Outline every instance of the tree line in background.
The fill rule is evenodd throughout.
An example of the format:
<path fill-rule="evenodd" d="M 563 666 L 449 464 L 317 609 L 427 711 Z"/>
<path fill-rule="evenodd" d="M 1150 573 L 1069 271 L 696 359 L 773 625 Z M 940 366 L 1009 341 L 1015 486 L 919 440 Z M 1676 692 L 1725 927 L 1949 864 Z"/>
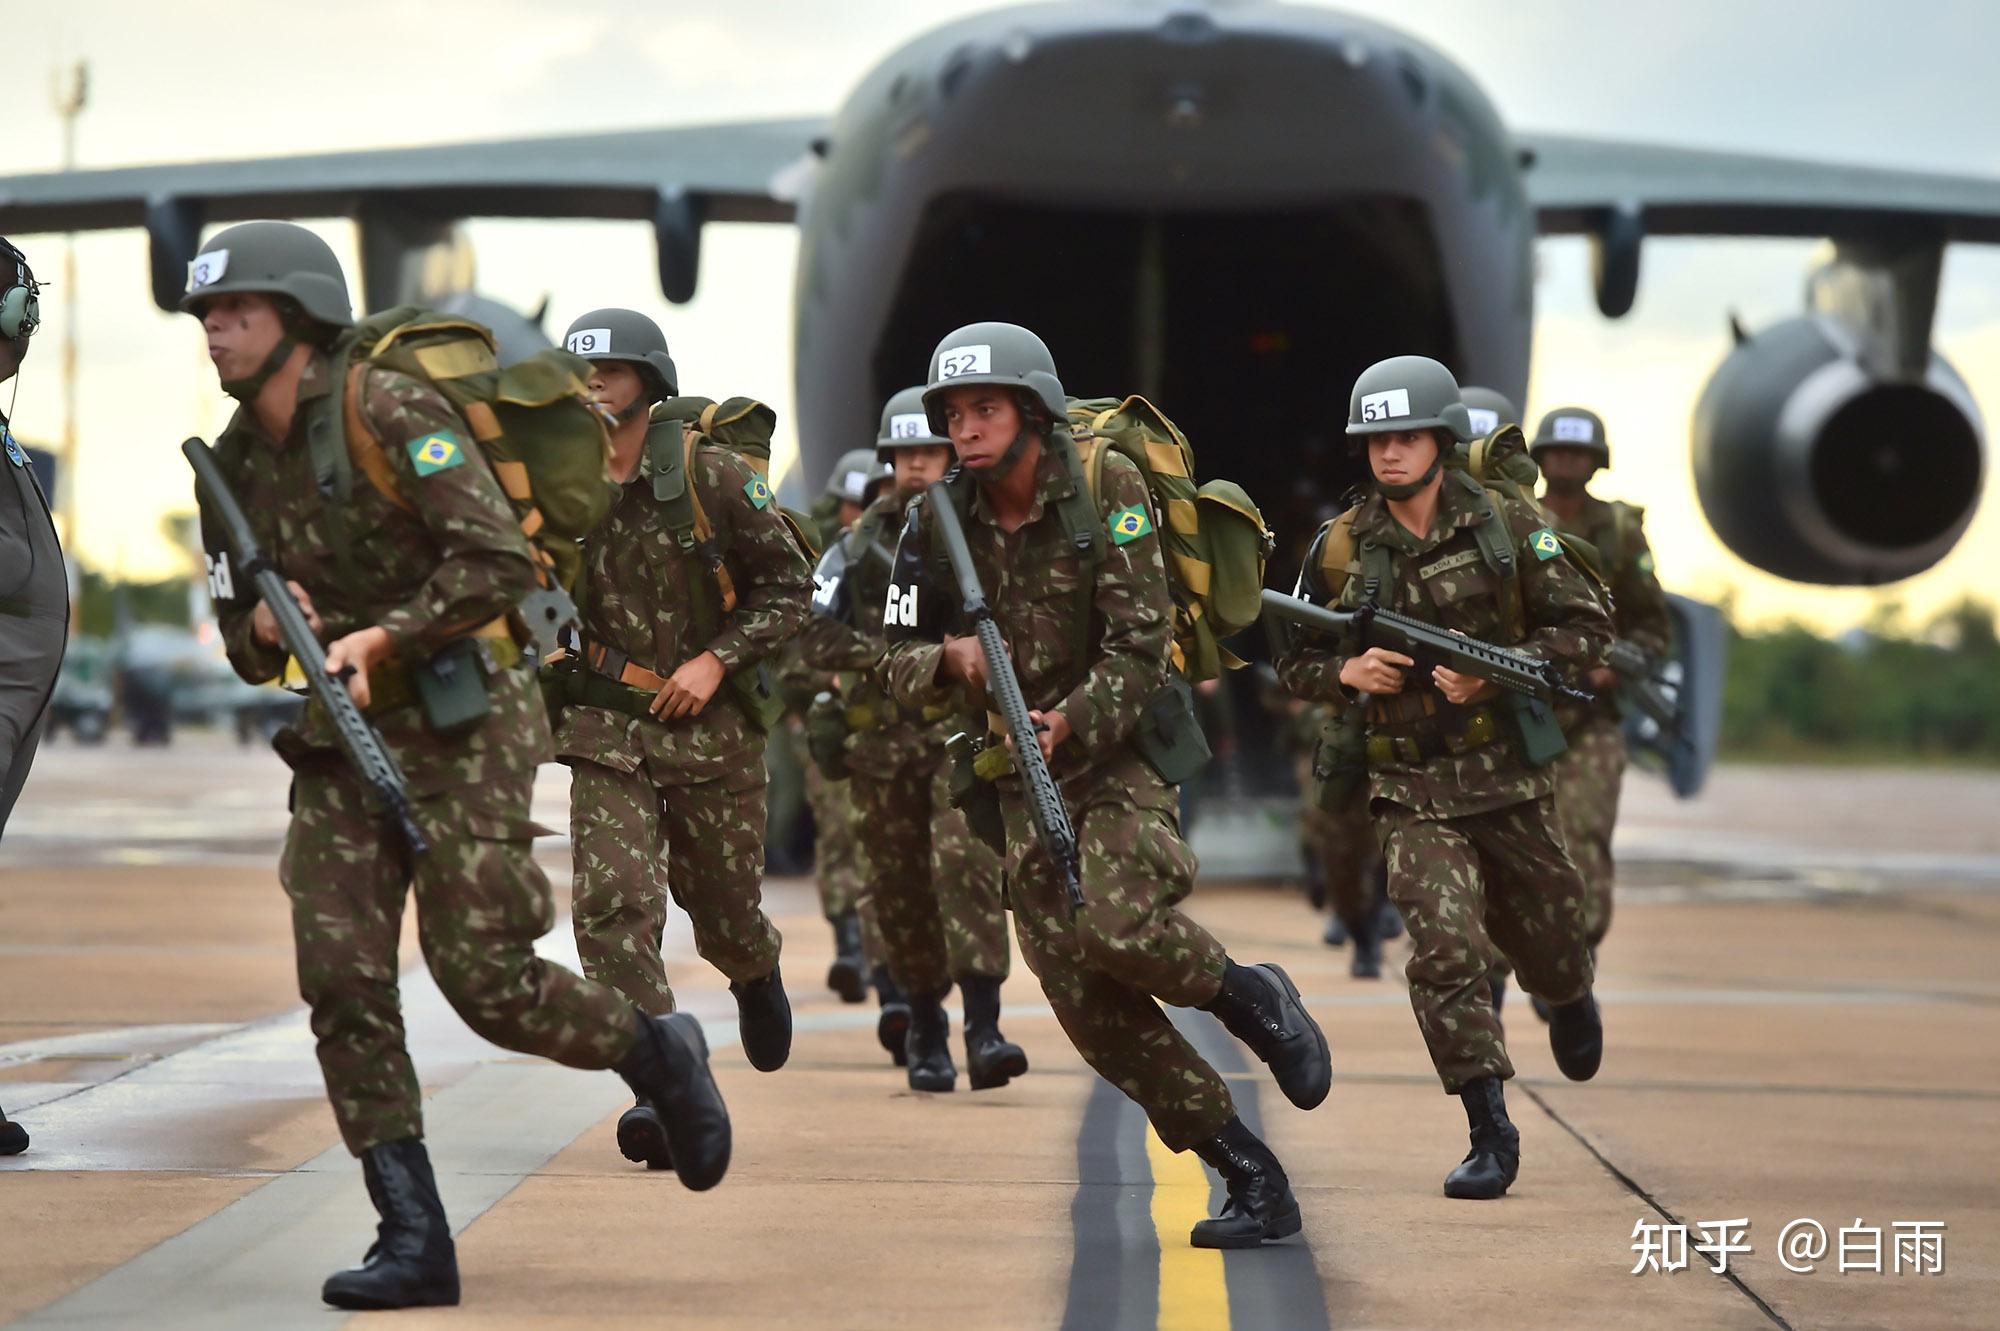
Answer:
<path fill-rule="evenodd" d="M 1731 628 L 1721 748 L 1725 757 L 1845 761 L 1939 761 L 1986 763 L 2000 762 L 2000 646 L 1992 607 L 1967 598 L 1919 627 L 1904 624 L 1899 607 L 1886 606 L 1861 627 L 1828 639 L 1799 624 L 1749 631 Z"/>
<path fill-rule="evenodd" d="M 1967 599 L 1922 625 L 1906 625 L 1897 606 L 1886 606 L 1865 625 L 1829 639 L 1799 624 L 1745 631 L 1732 625 L 1724 703 L 1723 755 L 1748 759 L 1851 761 L 1939 760 L 1974 763 L 2000 762 L 2000 644 L 1993 607 Z M 112 636 L 119 622 L 189 625 L 188 585 L 184 580 L 115 584 L 97 573 L 84 572 L 79 631 L 94 636 Z"/>

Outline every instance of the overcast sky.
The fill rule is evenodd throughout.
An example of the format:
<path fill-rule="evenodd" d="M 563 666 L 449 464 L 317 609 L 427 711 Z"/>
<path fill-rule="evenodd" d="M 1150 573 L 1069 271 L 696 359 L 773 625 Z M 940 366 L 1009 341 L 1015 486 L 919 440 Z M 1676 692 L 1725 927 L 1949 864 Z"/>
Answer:
<path fill-rule="evenodd" d="M 560 9 L 528 0 L 352 0 L 337 7 L 217 0 L 193 4 L 73 0 L 34 23 L 8 25 L 13 87 L 0 174 L 55 168 L 61 141 L 44 82 L 68 59 L 91 62 L 91 100 L 78 128 L 79 165 L 107 166 L 831 112 L 874 63 L 903 40 L 955 16 L 998 6 L 961 0 L 757 0 L 733 4 L 579 0 Z M 1963 0 L 1833 1 L 1806 7 L 1766 0 L 1692 0 L 1642 13 L 1574 0 L 1407 0 L 1339 5 L 1409 30 L 1463 62 L 1513 126 L 2000 177 L 2000 91 L 1991 67 L 2000 46 L 2000 6 Z M 1619 464 L 1599 488 L 1644 502 L 1667 585 L 1704 596 L 1732 590 L 1755 617 L 1794 613 L 1831 628 L 1860 620 L 1887 594 L 1924 614 L 1971 588 L 1989 597 L 2000 564 L 2000 506 L 1991 494 L 1967 541 L 1934 572 L 1883 594 L 1795 588 L 1755 573 L 1720 549 L 1700 517 L 1687 464 L 1687 423 L 1696 395 L 1726 346 L 1725 314 L 1738 309 L 1754 327 L 1795 312 L 1813 245 L 1803 242 L 1651 242 L 1635 314 L 1613 325 L 1594 313 L 1581 242 L 1544 243 L 1531 414 L 1568 400 L 1602 408 Z M 150 577 L 173 565 L 158 519 L 191 503 L 177 440 L 227 419 L 194 322 L 151 307 L 143 235 L 128 231 L 78 239 L 82 552 L 88 563 Z M 552 329 L 597 304 L 635 304 L 663 322 L 687 382 L 717 394 L 756 393 L 792 416 L 789 317 L 794 239 L 789 227 L 711 226 L 705 233 L 700 295 L 689 307 L 666 307 L 656 291 L 651 236 L 641 223 L 473 223 L 483 291 L 525 308 L 550 295 Z M 1949 254 L 1936 338 L 1990 414 L 2000 412 L 2000 251 L 1961 249 Z M 57 437 L 63 293 L 52 291 L 13 415 L 24 439 Z M 45 282 L 61 278 L 60 240 L 16 235 Z M 353 268 L 350 227 L 322 227 Z"/>

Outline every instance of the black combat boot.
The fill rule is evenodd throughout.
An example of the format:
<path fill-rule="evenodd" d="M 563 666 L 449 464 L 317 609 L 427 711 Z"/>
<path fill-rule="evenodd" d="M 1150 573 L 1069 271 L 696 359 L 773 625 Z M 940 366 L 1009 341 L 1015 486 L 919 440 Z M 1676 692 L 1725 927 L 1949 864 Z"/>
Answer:
<path fill-rule="evenodd" d="M 380 1217 L 375 1243 L 368 1250 L 361 1266 L 331 1275 L 323 1285 L 322 1300 L 338 1308 L 354 1310 L 390 1309 L 417 1306 L 456 1306 L 461 1299 L 454 1244 L 425 1147 L 420 1139 L 408 1138 L 368 1148 L 361 1158 L 368 1193 Z"/>
<path fill-rule="evenodd" d="M 911 1022 L 911 1011 L 905 996 L 885 965 L 878 965 L 871 971 L 871 981 L 877 995 L 879 1010 L 877 1028 L 878 1040 L 890 1055 L 895 1066 L 902 1067 L 907 1064 L 906 1044 Z"/>
<path fill-rule="evenodd" d="M 827 974 L 827 985 L 844 1003 L 857 1004 L 865 1000 L 867 987 L 867 969 L 862 947 L 862 928 L 856 912 L 851 910 L 830 920 L 834 937 L 835 955 Z"/>
<path fill-rule="evenodd" d="M 791 1012 L 778 967 L 774 965 L 768 976 L 745 982 L 731 981 L 729 988 L 739 1007 L 739 1027 L 742 1044 L 749 1063 L 759 1071 L 770 1072 L 780 1069 L 788 1059 L 792 1038 Z"/>
<path fill-rule="evenodd" d="M 954 1089 L 956 1069 L 948 1050 L 948 1018 L 941 1002 L 941 995 L 926 997 L 912 995 L 910 1001 L 910 1024 L 906 1042 L 907 1080 L 911 1090 L 931 1092 L 949 1092 Z"/>
<path fill-rule="evenodd" d="M 639 1039 L 614 1067 L 643 1103 L 653 1107 L 662 1123 L 672 1167 L 685 1187 L 706 1191 L 721 1181 L 729 1166 L 732 1137 L 728 1113 L 708 1066 L 708 1048 L 697 1019 L 679 1012 L 657 1017 L 638 1016 Z"/>
<path fill-rule="evenodd" d="M 959 981 L 964 1008 L 964 1039 L 970 1085 L 974 1091 L 1001 1087 L 1028 1070 L 1026 1053 L 1017 1045 L 1004 1039 L 998 1027 L 1001 981 L 994 977 L 972 976 Z"/>
<path fill-rule="evenodd" d="M 642 1100 L 622 1115 L 616 1126 L 616 1139 L 622 1155 L 628 1160 L 645 1164 L 649 1170 L 667 1170 L 672 1168 L 671 1152 L 667 1142 L 665 1126 L 656 1108 Z"/>
<path fill-rule="evenodd" d="M 1399 910 L 1389 897 L 1388 892 L 1386 863 L 1378 861 L 1375 870 L 1374 914 L 1378 939 L 1388 941 L 1401 937 L 1405 931 L 1404 921 Z"/>
<path fill-rule="evenodd" d="M 1508 988 L 1507 973 L 1497 968 L 1488 972 L 1487 983 L 1490 1002 L 1496 1022 L 1501 1021 L 1504 1004 Z"/>
<path fill-rule="evenodd" d="M 1445 1178 L 1444 1194 L 1455 1199 L 1494 1199 L 1504 1195 L 1517 1176 L 1519 1164 L 1519 1135 L 1507 1116 L 1501 1080 L 1490 1076 L 1472 1080 L 1458 1093 L 1469 1119 L 1471 1148 L 1464 1160 Z"/>
<path fill-rule="evenodd" d="M 1298 1233 L 1301 1228 L 1300 1210 L 1281 1165 L 1268 1147 L 1233 1116 L 1219 1133 L 1192 1149 L 1223 1178 L 1228 1195 L 1220 1216 L 1195 1223 L 1189 1241 L 1196 1248 L 1247 1248 Z"/>
<path fill-rule="evenodd" d="M 1269 963 L 1246 967 L 1228 960 L 1218 996 L 1203 1006 L 1271 1068 L 1279 1087 L 1296 1107 L 1310 1110 L 1322 1102 L 1330 1090 L 1331 1060 L 1325 1035 L 1304 1006 L 1293 983 L 1280 967 Z"/>
<path fill-rule="evenodd" d="M 1350 933 L 1347 925 L 1337 913 L 1330 913 L 1322 937 L 1322 942 L 1331 947 L 1342 947 L 1349 941 Z"/>
<path fill-rule="evenodd" d="M 4 1110 L 0 1110 L 0 1156 L 15 1155 L 24 1152 L 30 1143 L 29 1134 L 18 1124 L 6 1119 Z"/>
<path fill-rule="evenodd" d="M 1371 913 L 1350 925 L 1349 930 L 1354 946 L 1350 964 L 1350 974 L 1352 978 L 1375 979 L 1381 976 L 1382 953 L 1381 939 L 1377 932 L 1377 922 Z"/>
<path fill-rule="evenodd" d="M 1550 1046 L 1559 1069 L 1571 1081 L 1588 1081 L 1595 1075 L 1600 1065 L 1603 1051 L 1603 1033 L 1600 1012 L 1592 994 L 1586 992 L 1584 996 L 1567 1004 L 1550 1007 Z"/>

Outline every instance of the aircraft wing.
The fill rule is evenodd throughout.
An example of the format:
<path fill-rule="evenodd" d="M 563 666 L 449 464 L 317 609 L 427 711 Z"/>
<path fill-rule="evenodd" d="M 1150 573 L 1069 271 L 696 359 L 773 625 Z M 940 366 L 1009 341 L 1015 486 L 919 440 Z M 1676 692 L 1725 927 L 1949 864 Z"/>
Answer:
<path fill-rule="evenodd" d="M 1937 240 L 2000 243 L 2000 179 L 1944 175 L 1558 135 L 1517 134 L 1524 164 L 1524 182 L 1543 234 L 1599 234 L 1613 213 L 1633 218 L 1645 235 L 1863 236 L 1913 230 Z"/>
<path fill-rule="evenodd" d="M 429 227 L 471 217 L 611 218 L 649 220 L 660 230 L 664 250 L 676 241 L 690 246 L 703 221 L 789 222 L 794 216 L 796 170 L 825 126 L 822 120 L 774 120 L 247 160 L 145 166 L 0 177 L 0 235 L 144 226 L 152 240 L 155 298 L 171 309 L 204 224 L 260 217 L 348 216 Z"/>

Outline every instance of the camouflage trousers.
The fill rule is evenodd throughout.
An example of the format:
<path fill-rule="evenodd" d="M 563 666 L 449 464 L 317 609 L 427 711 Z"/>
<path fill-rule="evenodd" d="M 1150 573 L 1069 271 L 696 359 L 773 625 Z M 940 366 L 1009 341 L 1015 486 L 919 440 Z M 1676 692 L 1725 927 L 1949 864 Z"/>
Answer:
<path fill-rule="evenodd" d="M 910 995 L 944 994 L 952 982 L 970 977 L 1007 978 L 1011 966 L 1002 892 L 1002 867 L 998 856 L 972 833 L 963 814 L 948 803 L 949 765 L 935 747 L 922 746 L 904 761 L 883 771 L 855 771 L 849 778 L 857 822 L 857 849 L 891 977 Z"/>
<path fill-rule="evenodd" d="M 1569 748 L 1555 765 L 1558 809 L 1565 842 L 1588 890 L 1587 935 L 1593 948 L 1600 944 L 1608 932 L 1612 918 L 1615 871 L 1611 847 L 1627 754 L 1622 724 L 1615 716 L 1593 715 L 1568 736 Z"/>
<path fill-rule="evenodd" d="M 1214 1135 L 1235 1113 L 1228 1087 L 1163 1013 L 1158 1003 L 1196 1007 L 1216 997 L 1227 958 L 1222 944 L 1176 909 L 1192 888 L 1197 862 L 1179 835 L 1177 796 L 1137 754 L 1127 752 L 1063 786 L 1079 842 L 1084 908 L 1072 919 L 1061 877 L 1039 844 L 1023 792 L 1011 781 L 1003 791 L 1009 889 L 1024 960 L 1037 977 L 1060 1025 L 1088 1065 L 1142 1108 L 1165 1146 L 1180 1152 Z"/>
<path fill-rule="evenodd" d="M 733 982 L 768 976 L 780 958 L 780 935 L 761 909 L 767 775 L 761 762 L 746 765 L 721 777 L 675 785 L 657 785 L 643 764 L 631 773 L 576 759 L 572 764 L 573 928 L 586 975 L 615 987 L 646 1012 L 658 1015 L 675 1009 L 661 954 L 668 896 L 688 915 L 698 954 Z"/>
<path fill-rule="evenodd" d="M 477 1034 L 502 1047 L 587 1069 L 609 1068 L 634 1042 L 634 1006 L 617 993 L 536 956 L 533 943 L 554 925 L 555 911 L 548 879 L 531 855 L 530 774 L 513 775 L 415 802 L 412 813 L 431 848 L 416 858 L 369 810 L 362 788 L 344 767 L 308 763 L 295 774 L 292 816 L 280 864 L 280 877 L 291 903 L 300 993 L 308 1005 L 327 1090 L 344 1142 L 356 1156 L 376 1145 L 422 1135 L 421 1091 L 405 1042 L 398 987 L 398 946 L 405 900 L 414 886 L 421 948 L 432 975 L 454 1009 Z"/>
<path fill-rule="evenodd" d="M 857 909 L 863 886 L 858 851 L 856 819 L 848 783 L 828 781 L 813 761 L 805 760 L 804 792 L 814 820 L 815 837 L 814 856 L 816 882 L 823 916 L 831 921 Z"/>
<path fill-rule="evenodd" d="M 1508 1078 L 1514 1074 L 1485 981 L 1496 949 L 1511 960 L 1522 988 L 1554 1005 L 1571 1001 L 1589 990 L 1594 973 L 1584 930 L 1588 906 L 1585 886 L 1563 847 L 1552 795 L 1450 819 L 1428 818 L 1392 801 L 1376 800 L 1376 823 L 1388 864 L 1390 896 L 1402 913 L 1415 951 L 1405 971 L 1416 1020 L 1446 1091 L 1455 1094 L 1469 1081 L 1482 1076 Z"/>
<path fill-rule="evenodd" d="M 1313 795 L 1310 754 L 1295 766 L 1301 790 L 1306 793 L 1301 806 L 1301 836 L 1317 861 L 1330 911 L 1355 934 L 1375 909 L 1377 876 L 1382 863 L 1379 845 L 1368 814 L 1368 800 L 1357 795 L 1346 807 L 1332 813 L 1320 807 Z"/>

